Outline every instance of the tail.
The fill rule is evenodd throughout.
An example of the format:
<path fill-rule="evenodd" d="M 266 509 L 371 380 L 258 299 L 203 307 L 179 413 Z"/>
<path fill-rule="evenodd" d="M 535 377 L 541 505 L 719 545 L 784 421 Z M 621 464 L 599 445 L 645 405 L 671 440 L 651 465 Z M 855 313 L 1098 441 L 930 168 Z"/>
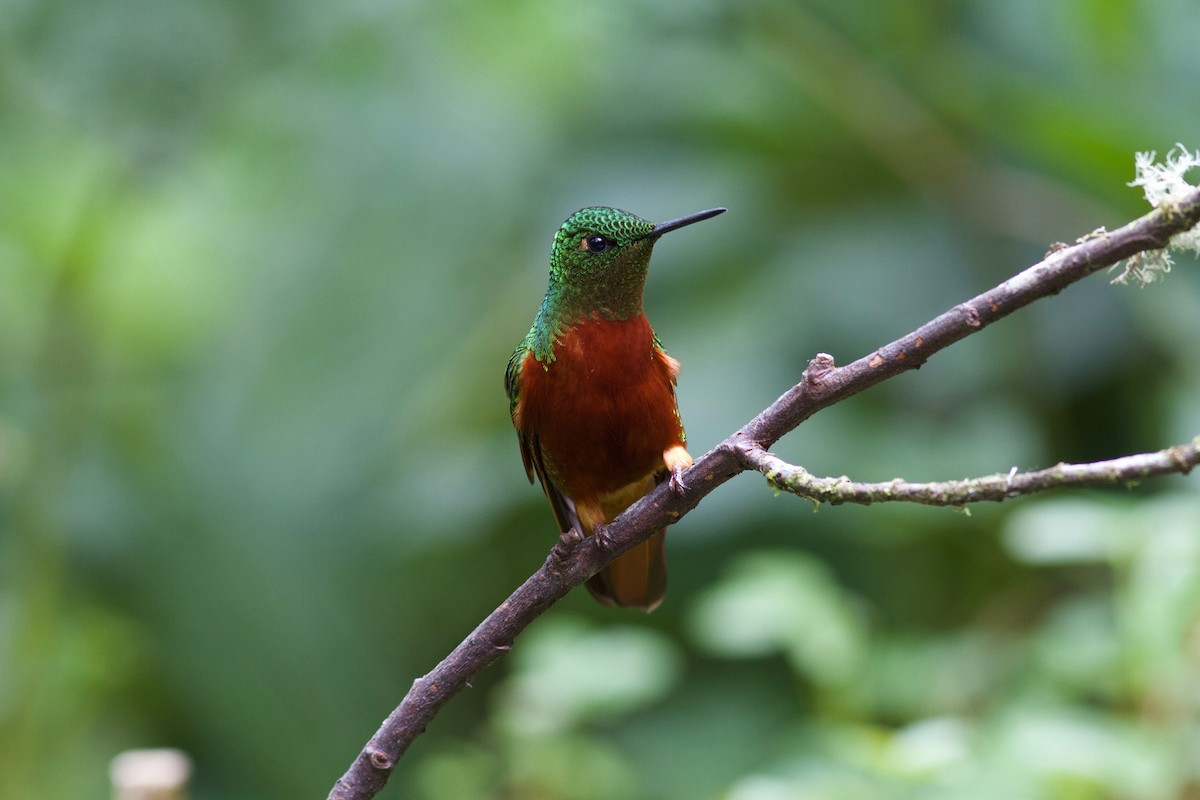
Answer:
<path fill-rule="evenodd" d="M 588 591 L 603 604 L 642 609 L 647 613 L 654 610 L 662 601 L 666 587 L 665 529 L 653 534 L 645 541 L 619 557 L 587 582 Z"/>

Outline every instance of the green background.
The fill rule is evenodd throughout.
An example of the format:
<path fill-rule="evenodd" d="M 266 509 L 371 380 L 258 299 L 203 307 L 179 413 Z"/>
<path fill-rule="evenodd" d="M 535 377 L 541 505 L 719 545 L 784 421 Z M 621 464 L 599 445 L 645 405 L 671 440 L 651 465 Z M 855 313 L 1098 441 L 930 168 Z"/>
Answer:
<path fill-rule="evenodd" d="M 817 351 L 847 363 L 1039 259 L 1049 246 L 1145 213 L 1132 179 L 1134 152 L 1197 142 L 1200 7 L 1188 0 L 681 2 L 149 0 L 0 0 L 0 798 L 103 798 L 108 760 L 125 747 L 177 745 L 195 758 L 194 800 L 322 797 L 415 678 L 429 669 L 541 562 L 555 535 L 545 499 L 524 478 L 500 377 L 543 293 L 550 234 L 578 206 L 612 204 L 660 220 L 722 204 L 730 213 L 667 238 L 657 248 L 645 299 L 657 331 L 682 365 L 678 397 L 694 454 L 706 451 L 790 387 Z M 535 623 L 511 654 L 446 709 L 401 763 L 384 797 L 483 799 L 1183 798 L 1200 796 L 1200 497 L 1195 476 L 972 508 L 972 514 L 918 507 L 822 508 L 771 492 L 758 475 L 741 475 L 671 531 L 669 598 L 653 616 L 603 609 L 577 591 Z M 967 340 L 920 369 L 814 417 L 775 449 L 818 474 L 938 480 L 1160 449 L 1200 433 L 1200 275 L 1188 258 L 1164 282 L 1139 291 L 1094 277 Z"/>

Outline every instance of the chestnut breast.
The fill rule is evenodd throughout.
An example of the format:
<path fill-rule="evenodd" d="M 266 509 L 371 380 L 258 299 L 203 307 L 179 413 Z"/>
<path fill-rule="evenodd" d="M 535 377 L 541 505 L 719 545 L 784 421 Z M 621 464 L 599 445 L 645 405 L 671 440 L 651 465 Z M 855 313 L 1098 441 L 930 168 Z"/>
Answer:
<path fill-rule="evenodd" d="M 654 334 L 644 314 L 626 320 L 586 319 L 569 328 L 554 347 L 554 360 L 545 365 L 528 353 L 522 366 L 520 396 L 516 418 L 523 433 L 540 448 L 549 478 L 567 496 L 582 502 L 616 490 L 663 468 L 663 450 L 682 443 L 683 435 L 673 388 L 679 364 L 655 346 Z"/>

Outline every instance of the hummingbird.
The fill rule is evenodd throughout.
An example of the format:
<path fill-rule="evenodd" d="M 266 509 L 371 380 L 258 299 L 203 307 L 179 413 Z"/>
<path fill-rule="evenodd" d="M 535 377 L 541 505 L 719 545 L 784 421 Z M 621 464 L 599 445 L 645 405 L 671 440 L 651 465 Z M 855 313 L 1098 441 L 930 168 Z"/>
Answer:
<path fill-rule="evenodd" d="M 643 293 L 653 246 L 663 234 L 723 213 L 727 209 L 715 208 L 657 224 L 613 207 L 588 207 L 571 214 L 555 234 L 551 251 L 548 287 L 531 329 L 516 348 L 506 367 L 505 387 L 527 477 L 540 481 L 560 530 L 590 536 L 665 479 L 682 490 L 681 471 L 692 464 L 674 390 L 680 364 L 666 353 L 643 311 Z M 621 556 L 587 582 L 588 591 L 601 603 L 651 611 L 661 603 L 666 587 L 665 528 Z"/>

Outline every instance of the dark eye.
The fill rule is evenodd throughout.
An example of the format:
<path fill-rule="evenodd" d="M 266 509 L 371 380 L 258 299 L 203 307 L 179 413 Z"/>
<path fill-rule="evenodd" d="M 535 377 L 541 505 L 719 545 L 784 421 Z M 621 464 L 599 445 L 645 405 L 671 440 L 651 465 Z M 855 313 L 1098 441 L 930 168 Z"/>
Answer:
<path fill-rule="evenodd" d="M 582 243 L 584 249 L 592 253 L 602 253 L 610 248 L 612 244 L 607 238 L 601 235 L 594 235 L 584 239 Z"/>

